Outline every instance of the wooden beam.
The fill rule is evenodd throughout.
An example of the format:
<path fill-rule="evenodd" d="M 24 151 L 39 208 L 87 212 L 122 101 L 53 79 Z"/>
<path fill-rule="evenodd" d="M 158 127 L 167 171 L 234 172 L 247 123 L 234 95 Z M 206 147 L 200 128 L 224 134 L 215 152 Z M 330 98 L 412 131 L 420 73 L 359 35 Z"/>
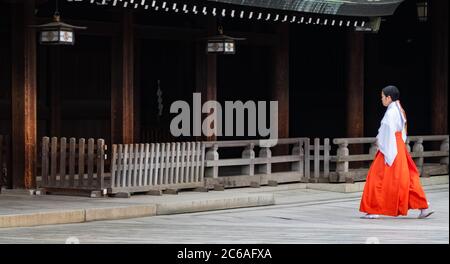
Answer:
<path fill-rule="evenodd" d="M 441 135 L 448 134 L 448 1 L 444 1 L 432 0 L 430 4 L 431 34 L 432 41 L 431 42 L 431 119 L 432 134 L 436 134 Z"/>
<path fill-rule="evenodd" d="M 37 99 L 36 90 L 36 35 L 34 30 L 27 26 L 34 24 L 34 0 L 29 0 L 22 3 L 13 5 L 12 27 L 13 27 L 12 45 L 13 49 L 12 74 L 12 135 L 13 152 L 12 156 L 13 162 L 13 188 L 24 188 L 29 189 L 35 187 L 36 165 L 37 154 L 36 149 L 37 142 L 36 129 L 36 103 Z"/>

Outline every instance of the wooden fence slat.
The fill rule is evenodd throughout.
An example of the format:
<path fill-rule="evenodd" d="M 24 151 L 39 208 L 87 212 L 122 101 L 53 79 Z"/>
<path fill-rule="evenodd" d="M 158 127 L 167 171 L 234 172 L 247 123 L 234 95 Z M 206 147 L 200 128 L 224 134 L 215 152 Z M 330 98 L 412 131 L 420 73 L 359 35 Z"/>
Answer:
<path fill-rule="evenodd" d="M 127 175 L 128 171 L 129 155 L 129 145 L 125 144 L 123 145 L 122 154 L 122 162 L 121 183 L 121 187 L 127 187 Z"/>
<path fill-rule="evenodd" d="M 162 157 L 160 161 L 160 159 L 163 155 L 164 144 L 162 144 L 158 143 L 156 146 L 156 152 L 155 165 L 154 184 L 152 185 L 156 185 L 160 184 L 161 173 L 162 169 Z"/>
<path fill-rule="evenodd" d="M 320 140 L 319 138 L 315 138 L 314 141 L 314 178 L 317 179 L 319 178 L 320 170 Z"/>
<path fill-rule="evenodd" d="M 125 154 L 127 150 L 128 147 L 121 144 L 119 144 L 118 147 L 118 175 L 117 173 L 118 180 L 118 184 L 117 185 L 121 187 L 125 187 L 126 185 L 125 172 L 126 174 L 125 165 Z"/>
<path fill-rule="evenodd" d="M 99 190 L 103 190 L 105 186 L 104 179 L 104 169 L 105 151 L 105 147 L 104 140 L 102 139 L 98 139 L 97 142 L 97 172 L 96 170 L 97 176 L 97 187 L 101 189 Z"/>
<path fill-rule="evenodd" d="M 304 150 L 305 156 L 305 176 L 308 180 L 310 177 L 310 140 L 309 138 L 305 140 L 305 146 Z"/>
<path fill-rule="evenodd" d="M 133 144 L 129 144 L 128 149 L 128 157 L 127 161 L 128 161 L 126 168 L 127 173 L 126 177 L 127 181 L 127 187 L 131 187 L 133 174 L 133 167 L 134 150 L 134 146 Z"/>
<path fill-rule="evenodd" d="M 191 154 L 191 169 L 192 169 L 190 181 L 188 182 L 193 182 L 195 181 L 196 169 L 196 144 L 195 142 L 191 142 L 191 149 L 192 147 Z"/>
<path fill-rule="evenodd" d="M 76 140 L 75 138 L 70 138 L 69 141 L 69 183 L 68 183 L 70 187 L 75 187 L 75 160 L 76 154 L 75 150 Z"/>
<path fill-rule="evenodd" d="M 135 144 L 134 147 L 134 151 L 133 174 L 132 186 L 137 186 L 138 175 L 139 171 L 140 150 L 140 146 L 139 144 Z"/>
<path fill-rule="evenodd" d="M 155 160 L 156 156 L 155 151 L 155 145 L 156 144 L 152 143 L 150 149 L 150 159 L 149 174 L 148 185 L 153 186 L 154 186 L 154 182 L 153 179 L 155 168 Z"/>
<path fill-rule="evenodd" d="M 79 145 L 78 150 L 78 173 L 79 181 L 78 185 L 80 186 L 84 186 L 84 180 L 85 162 L 85 140 L 84 138 L 80 138 L 78 144 Z"/>
<path fill-rule="evenodd" d="M 171 163 L 170 167 L 169 176 L 169 184 L 173 184 L 175 183 L 174 179 L 174 175 L 175 161 L 176 163 L 175 159 L 177 158 L 176 153 L 176 145 L 177 144 L 173 143 L 171 145 L 171 158 L 170 163 Z"/>
<path fill-rule="evenodd" d="M 94 165 L 94 140 L 95 139 L 91 138 L 89 139 L 88 140 L 88 160 L 87 165 L 88 179 L 88 186 L 92 186 L 93 181 Z"/>
<path fill-rule="evenodd" d="M 49 186 L 53 187 L 56 186 L 57 165 L 57 146 L 58 144 L 57 139 L 56 137 L 52 137 L 51 142 L 51 163 L 50 165 L 51 173 Z"/>
<path fill-rule="evenodd" d="M 179 179 L 180 171 L 180 166 L 181 150 L 181 146 L 179 142 L 177 142 L 176 145 L 176 158 L 175 175 L 175 184 L 181 183 L 180 182 L 180 177 Z"/>
<path fill-rule="evenodd" d="M 49 164 L 49 158 L 48 160 L 49 152 L 49 144 L 50 140 L 47 136 L 42 139 L 42 155 L 41 159 L 42 163 L 41 174 L 41 185 L 43 186 L 47 186 L 48 182 Z M 3 161 L 1 156 L 2 148 L 1 135 L 0 137 L 0 169 L 1 171 L 1 166 Z M 0 177 L 2 172 L 0 171 Z"/>
<path fill-rule="evenodd" d="M 189 182 L 194 182 L 195 180 L 196 167 L 195 166 L 195 149 L 196 145 L 195 142 L 191 142 L 191 156 L 190 154 L 191 161 L 191 170 Z"/>
<path fill-rule="evenodd" d="M 191 142 L 188 142 L 187 145 L 187 152 L 186 159 L 187 157 L 186 166 L 187 170 L 186 171 L 186 181 L 187 183 L 191 181 L 191 172 L 192 174 L 191 168 L 192 164 L 191 161 L 191 157 L 192 153 L 191 146 L 192 145 Z"/>
<path fill-rule="evenodd" d="M 195 144 L 197 145 L 196 150 L 196 169 L 195 182 L 199 182 L 200 181 L 200 177 L 201 171 L 200 173 L 201 166 L 200 164 L 201 160 L 201 144 L 202 143 L 198 142 Z"/>
<path fill-rule="evenodd" d="M 148 179 L 149 168 L 150 162 L 150 144 L 145 144 L 145 152 L 144 159 L 143 164 L 144 162 L 143 173 L 143 185 L 146 186 L 150 185 Z"/>
<path fill-rule="evenodd" d="M 66 150 L 67 144 L 67 139 L 64 137 L 63 136 L 60 140 L 60 178 L 59 185 L 60 187 L 64 187 L 66 183 L 66 156 L 67 148 Z"/>
<path fill-rule="evenodd" d="M 205 163 L 205 159 L 206 151 L 205 144 L 201 143 L 201 148 L 202 146 L 201 153 L 201 168 L 200 181 L 203 182 L 204 180 L 204 176 L 205 166 L 204 168 Z"/>
<path fill-rule="evenodd" d="M 193 170 L 191 182 L 196 182 L 197 178 L 198 169 L 197 166 L 197 160 L 198 156 L 197 155 L 198 151 L 197 148 L 197 144 L 196 142 L 192 142 L 192 149 L 193 147 L 192 154 L 192 168 Z"/>
<path fill-rule="evenodd" d="M 304 148 L 305 142 L 302 140 L 300 140 L 299 143 L 299 160 L 300 158 L 299 167 L 301 177 L 304 177 L 305 175 L 304 167 L 305 161 L 305 152 Z"/>
<path fill-rule="evenodd" d="M 139 186 L 143 186 L 143 171 L 145 164 L 144 165 L 145 153 L 145 145 L 143 144 L 138 144 L 140 145 L 139 156 L 139 163 L 137 184 Z"/>
<path fill-rule="evenodd" d="M 118 167 L 117 162 L 118 160 L 117 145 L 113 144 L 112 147 L 111 166 L 111 187 L 113 188 L 117 187 L 116 181 L 117 177 L 116 176 L 118 172 Z"/>
<path fill-rule="evenodd" d="M 185 157 L 186 153 L 186 143 L 184 142 L 182 142 L 181 147 L 181 154 L 180 158 L 181 160 L 180 177 L 180 183 L 185 183 L 186 167 Z"/>
<path fill-rule="evenodd" d="M 170 159 L 170 143 L 166 143 L 166 149 L 165 164 L 164 179 L 163 184 L 169 184 L 169 175 Z"/>
<path fill-rule="evenodd" d="M 42 160 L 41 179 L 41 183 L 44 187 L 47 186 L 48 182 L 49 172 L 49 157 L 48 159 L 49 153 L 49 143 L 50 139 L 48 137 L 44 137 L 42 141 Z M 1 147 L 2 143 L 0 141 L 0 170 L 1 168 L 2 161 L 1 154 Z"/>
<path fill-rule="evenodd" d="M 330 142 L 329 138 L 325 138 L 324 143 L 324 175 L 326 178 L 329 177 L 329 171 L 330 153 Z"/>
<path fill-rule="evenodd" d="M 163 184 L 164 167 L 165 167 L 164 161 L 165 157 L 165 144 L 163 143 L 160 144 L 160 149 L 161 153 L 159 154 L 159 158 L 160 158 L 157 164 L 159 168 L 159 175 L 158 173 L 156 184 L 158 185 Z"/>

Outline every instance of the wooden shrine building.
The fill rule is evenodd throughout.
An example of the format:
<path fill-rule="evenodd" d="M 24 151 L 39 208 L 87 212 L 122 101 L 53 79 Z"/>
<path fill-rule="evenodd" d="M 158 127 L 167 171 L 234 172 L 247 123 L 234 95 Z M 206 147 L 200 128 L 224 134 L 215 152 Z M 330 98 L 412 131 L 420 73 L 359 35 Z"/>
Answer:
<path fill-rule="evenodd" d="M 43 137 L 103 138 L 107 145 L 126 143 L 161 142 L 184 140 L 216 140 L 203 138 L 175 139 L 169 134 L 170 106 L 176 100 L 191 102 L 193 93 L 201 92 L 203 101 L 266 101 L 275 100 L 279 102 L 279 137 L 375 137 L 384 110 L 380 103 L 380 90 L 393 83 L 402 91 L 402 100 L 409 117 L 409 133 L 416 135 L 440 135 L 448 133 L 448 1 L 440 0 L 351 0 L 347 1 L 305 0 L 252 1 L 244 0 L 59 0 L 58 9 L 63 22 L 88 28 L 75 31 L 75 45 L 53 46 L 39 44 L 38 29 L 29 26 L 50 22 L 55 10 L 56 0 L 0 0 L 0 134 L 5 142 L 9 138 L 9 145 L 0 141 L 0 166 L 3 170 L 2 185 L 12 188 L 35 188 L 40 154 L 40 145 Z M 205 38 L 216 35 L 220 26 L 227 35 L 246 39 L 237 43 L 237 50 L 235 55 L 207 55 Z M 10 154 L 8 172 L 2 162 L 7 147 Z M 428 10 L 424 14 L 417 11 L 424 7 Z M 232 139 L 252 139 L 248 136 Z"/>

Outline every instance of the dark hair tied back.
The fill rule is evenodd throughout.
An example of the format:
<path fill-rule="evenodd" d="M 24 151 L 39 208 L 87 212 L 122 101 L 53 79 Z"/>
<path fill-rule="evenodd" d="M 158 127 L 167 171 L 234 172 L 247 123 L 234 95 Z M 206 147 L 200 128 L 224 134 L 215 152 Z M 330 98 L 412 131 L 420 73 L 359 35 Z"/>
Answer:
<path fill-rule="evenodd" d="M 391 86 L 393 85 L 389 86 L 388 86 L 382 89 L 383 94 L 387 97 L 390 96 L 393 102 L 399 100 L 400 96 L 400 92 L 398 88 L 395 86 Z"/>

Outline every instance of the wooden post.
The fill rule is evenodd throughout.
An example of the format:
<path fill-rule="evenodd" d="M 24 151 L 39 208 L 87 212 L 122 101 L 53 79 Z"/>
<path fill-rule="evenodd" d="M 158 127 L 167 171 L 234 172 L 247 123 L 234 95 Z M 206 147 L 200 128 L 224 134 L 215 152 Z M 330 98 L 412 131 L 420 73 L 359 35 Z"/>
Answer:
<path fill-rule="evenodd" d="M 364 136 L 364 44 L 364 33 L 351 31 L 347 33 L 347 46 L 346 69 L 347 119 L 347 131 L 346 136 L 349 138 L 356 138 Z M 361 145 L 350 146 L 350 153 L 362 154 L 363 149 Z M 360 166 L 363 164 L 358 162 L 354 166 Z"/>
<path fill-rule="evenodd" d="M 349 162 L 347 161 L 341 162 L 343 161 L 338 161 L 336 165 L 336 170 L 338 178 L 337 180 L 338 182 L 343 181 L 343 176 L 341 175 L 349 172 Z M 339 147 L 337 151 L 337 159 L 348 157 L 349 155 L 348 143 L 347 142 L 339 144 Z"/>
<path fill-rule="evenodd" d="M 273 76 L 271 90 L 271 100 L 278 101 L 278 138 L 289 138 L 289 67 L 289 25 L 284 24 L 276 25 L 276 32 L 279 38 L 278 45 L 275 45 L 272 59 L 273 61 Z"/>
<path fill-rule="evenodd" d="M 202 102 L 213 100 L 217 101 L 217 55 L 213 54 L 207 54 L 206 47 L 206 42 L 199 42 L 196 47 L 196 91 L 202 94 Z M 208 36 L 217 34 L 217 24 L 215 19 L 209 18 L 207 20 L 207 27 L 206 31 Z M 202 136 L 196 140 L 212 141 L 216 141 L 218 137 L 214 136 L 208 137 Z M 194 123 L 193 123 L 194 126 L 199 125 Z"/>
<path fill-rule="evenodd" d="M 270 160 L 272 156 L 271 149 L 268 147 L 262 147 L 259 152 L 259 157 L 268 159 L 267 163 L 263 164 L 258 166 L 258 173 L 263 174 L 271 174 L 271 162 Z"/>
<path fill-rule="evenodd" d="M 432 133 L 438 135 L 444 135 L 448 133 L 448 52 L 448 1 L 433 0 L 429 2 L 430 6 L 431 34 L 431 105 L 431 121 Z"/>
<path fill-rule="evenodd" d="M 134 140 L 134 39 L 133 16 L 132 11 L 124 11 L 122 18 L 122 31 L 121 38 L 113 38 L 112 49 L 112 82 L 111 105 L 111 118 L 112 136 L 111 134 L 112 143 L 132 144 Z"/>
<path fill-rule="evenodd" d="M 246 175 L 253 176 L 254 174 L 254 164 L 255 154 L 254 149 L 254 145 L 253 143 L 249 145 L 248 145 L 242 153 L 242 158 L 245 159 L 249 159 L 250 161 L 248 166 L 243 166 L 242 169 L 242 175 Z"/>
<path fill-rule="evenodd" d="M 292 155 L 298 155 L 299 157 L 299 162 L 292 163 L 291 167 L 291 171 L 293 171 L 298 172 L 300 180 L 300 181 L 304 181 L 306 179 L 303 179 L 304 175 L 304 152 L 303 145 L 302 141 L 298 141 L 300 142 L 294 146 L 292 150 Z"/>
<path fill-rule="evenodd" d="M 218 146 L 216 143 L 215 145 L 207 150 L 205 158 L 207 159 L 205 160 L 212 160 L 216 161 L 219 160 Z M 218 178 L 219 176 L 219 170 L 218 166 L 213 166 L 215 167 L 205 168 L 205 177 Z"/>
<path fill-rule="evenodd" d="M 36 37 L 35 30 L 27 26 L 34 24 L 35 0 L 28 0 L 13 5 L 12 28 L 12 98 L 12 136 L 13 152 L 12 156 L 13 176 L 13 188 L 24 188 L 28 189 L 35 188 L 36 164 L 37 155 L 36 148 L 37 143 L 36 128 Z"/>
<path fill-rule="evenodd" d="M 423 155 L 424 149 L 423 142 L 423 138 L 418 138 L 413 147 L 413 152 L 417 154 L 420 154 L 420 157 L 414 159 L 417 167 L 422 177 L 423 175 L 423 170 L 424 160 Z"/>
<path fill-rule="evenodd" d="M 448 153 L 449 149 L 449 137 L 446 138 L 446 139 L 441 142 L 440 151 L 447 151 Z M 447 165 L 448 167 L 449 163 L 449 158 L 448 156 L 440 159 L 440 164 Z"/>
<path fill-rule="evenodd" d="M 278 138 L 289 138 L 289 69 L 289 25 L 285 24 L 277 24 L 275 29 L 278 39 L 278 43 L 273 47 L 272 58 L 272 63 L 273 67 L 272 71 L 273 75 L 272 76 L 270 96 L 272 101 L 278 101 Z M 289 155 L 289 145 L 282 145 L 280 146 L 275 146 L 272 150 L 273 156 L 284 155 Z M 279 171 L 285 171 L 290 169 L 288 164 L 273 164 L 272 169 L 274 172 Z"/>

